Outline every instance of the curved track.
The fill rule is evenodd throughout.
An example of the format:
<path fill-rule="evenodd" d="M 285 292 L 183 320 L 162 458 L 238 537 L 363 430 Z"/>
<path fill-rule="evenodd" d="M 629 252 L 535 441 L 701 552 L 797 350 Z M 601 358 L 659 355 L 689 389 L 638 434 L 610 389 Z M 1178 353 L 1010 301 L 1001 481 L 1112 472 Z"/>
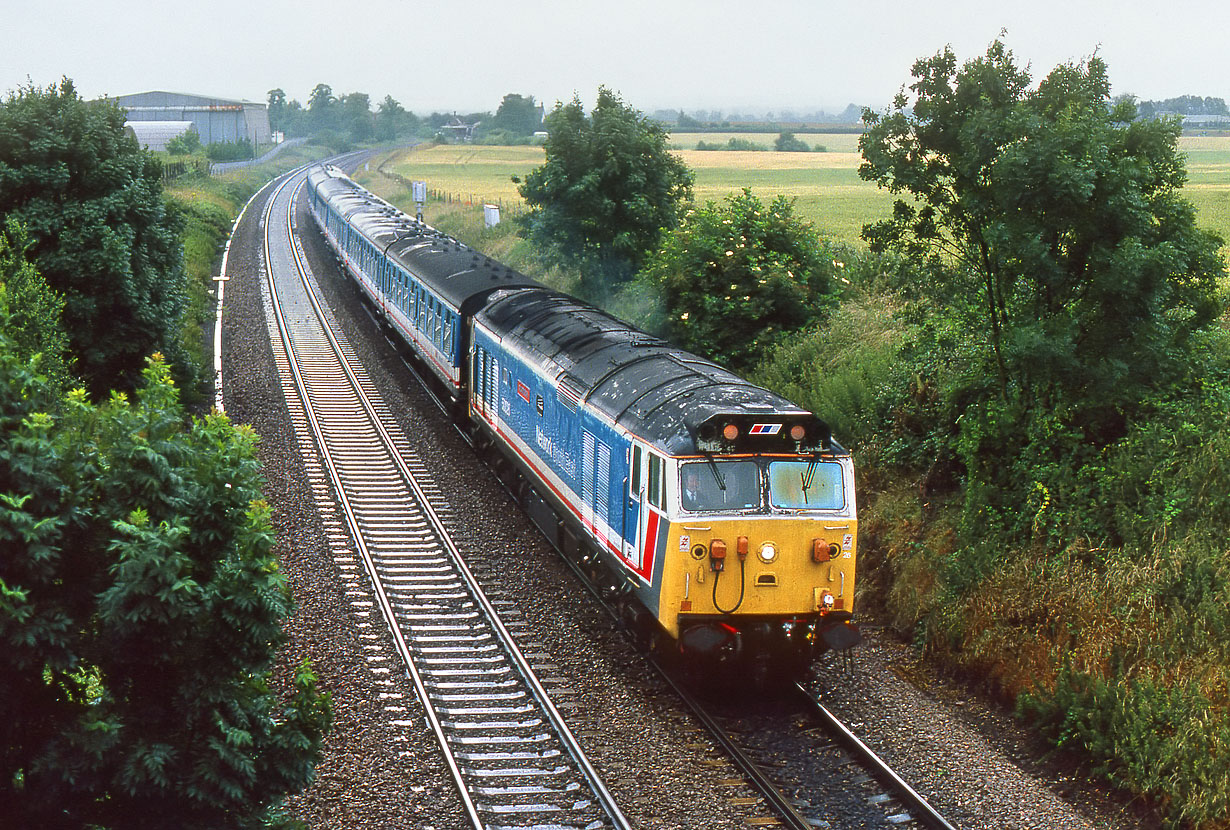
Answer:
<path fill-rule="evenodd" d="M 439 497 L 351 351 L 332 332 L 337 329 L 315 295 L 314 283 L 295 235 L 294 205 L 304 176 L 291 173 L 268 200 L 263 219 L 270 320 L 276 361 L 296 427 L 319 452 L 320 464 L 357 556 L 371 579 L 380 613 L 386 619 L 473 826 L 482 828 L 529 827 L 592 828 L 629 826 L 461 557 L 438 513 Z"/>

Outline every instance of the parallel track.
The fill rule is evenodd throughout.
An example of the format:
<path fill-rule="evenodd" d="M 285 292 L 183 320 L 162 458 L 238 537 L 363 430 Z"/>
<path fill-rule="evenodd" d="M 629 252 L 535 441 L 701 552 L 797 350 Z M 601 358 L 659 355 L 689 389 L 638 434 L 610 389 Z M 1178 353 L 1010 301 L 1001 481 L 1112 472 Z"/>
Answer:
<path fill-rule="evenodd" d="M 303 407 L 296 426 L 309 431 L 356 552 L 371 580 L 378 605 L 421 701 L 471 823 L 477 828 L 625 828 L 629 826 L 452 541 L 432 502 L 440 499 L 392 421 L 352 351 L 334 335 L 329 315 L 315 296 L 314 283 L 295 235 L 294 206 L 304 178 L 292 173 L 269 199 L 264 216 L 264 247 L 275 355 L 292 410 Z M 273 246 L 274 237 L 285 240 L 286 248 Z"/>

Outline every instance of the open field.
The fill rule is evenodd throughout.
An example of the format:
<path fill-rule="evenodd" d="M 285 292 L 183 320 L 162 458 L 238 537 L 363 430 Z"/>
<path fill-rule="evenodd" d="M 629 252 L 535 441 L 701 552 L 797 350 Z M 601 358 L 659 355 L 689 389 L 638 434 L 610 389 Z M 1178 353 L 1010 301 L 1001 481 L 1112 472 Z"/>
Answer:
<path fill-rule="evenodd" d="M 1198 222 L 1200 226 L 1216 232 L 1230 244 L 1230 136 L 1222 135 L 1213 137 L 1185 136 L 1180 138 L 1180 148 L 1187 156 L 1188 183 L 1184 191 L 1197 210 Z M 1230 246 L 1223 246 L 1223 254 L 1230 260 Z"/>
<path fill-rule="evenodd" d="M 755 133 L 701 133 L 673 132 L 670 136 L 670 145 L 672 150 L 692 150 L 702 140 L 708 145 L 725 145 L 731 138 L 772 148 L 778 136 L 777 132 Z M 810 146 L 823 145 L 827 151 L 841 153 L 856 153 L 859 135 L 854 133 L 825 133 L 795 132 L 795 136 Z"/>
<path fill-rule="evenodd" d="M 857 136 L 846 134 L 809 134 L 800 136 L 810 143 L 823 143 L 831 151 L 822 153 L 780 153 L 772 151 L 695 151 L 695 141 L 724 142 L 735 134 L 681 134 L 671 136 L 678 153 L 696 175 L 695 196 L 698 202 L 718 201 L 746 186 L 765 203 L 782 193 L 796 200 L 797 214 L 813 224 L 824 237 L 857 245 L 862 224 L 889 215 L 892 197 L 856 175 L 860 159 L 856 148 Z M 544 161 L 542 147 L 517 147 L 442 145 L 399 151 L 385 158 L 383 169 L 409 179 L 424 179 L 430 187 L 466 204 L 499 203 L 508 217 L 523 208 L 511 176 L 524 176 Z M 1189 181 L 1185 194 L 1195 204 L 1200 224 L 1230 241 L 1230 136 L 1183 136 L 1179 146 L 1188 156 Z M 388 179 L 378 180 L 374 163 L 364 183 L 404 206 L 403 196 Z M 740 138 L 771 144 L 775 134 L 739 134 Z"/>

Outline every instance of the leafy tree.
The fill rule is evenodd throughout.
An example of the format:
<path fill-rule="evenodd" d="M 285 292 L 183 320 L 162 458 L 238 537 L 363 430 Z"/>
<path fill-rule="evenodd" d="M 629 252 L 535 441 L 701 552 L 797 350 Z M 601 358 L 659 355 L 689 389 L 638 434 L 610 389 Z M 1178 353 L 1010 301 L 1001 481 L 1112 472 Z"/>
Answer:
<path fill-rule="evenodd" d="M 309 128 L 312 133 L 335 130 L 339 129 L 340 115 L 340 106 L 329 85 L 322 83 L 316 85 L 309 97 L 306 113 Z"/>
<path fill-rule="evenodd" d="M 374 117 L 374 135 L 376 139 L 383 141 L 390 141 L 411 136 L 418 128 L 420 121 L 413 113 L 406 110 L 394 99 L 390 95 L 386 95 L 385 99 L 379 104 Z"/>
<path fill-rule="evenodd" d="M 539 130 L 542 124 L 540 109 L 533 96 L 523 96 L 511 93 L 505 95 L 489 125 L 491 130 L 504 130 L 516 136 L 528 136 Z"/>
<path fill-rule="evenodd" d="M 774 149 L 783 152 L 810 152 L 811 148 L 802 140 L 798 138 L 792 132 L 786 131 L 782 131 L 778 136 L 774 144 Z"/>
<path fill-rule="evenodd" d="M 309 782 L 330 717 L 328 697 L 318 693 L 307 664 L 299 668 L 290 695 L 280 701 L 269 683 L 274 650 L 286 640 L 280 626 L 292 601 L 272 555 L 269 510 L 261 500 L 254 434 L 216 413 L 187 425 L 166 365 L 158 356 L 151 360 L 133 404 L 117 392 L 106 405 L 95 406 L 79 391 L 59 400 L 0 332 L 0 688 L 6 715 L 0 725 L 0 815 L 20 827 L 177 828 L 264 826 L 274 805 Z M 0 331 L 8 331 L 9 316 L 0 312 Z"/>
<path fill-rule="evenodd" d="M 187 306 L 178 213 L 163 199 L 160 162 L 124 133 L 125 114 L 113 101 L 82 101 L 68 78 L 55 87 L 19 89 L 0 104 L 0 214 L 24 224 L 32 241 L 27 254 L 51 287 L 65 298 L 64 323 L 81 376 L 96 396 L 114 388 L 131 389 L 139 376 L 145 356 L 158 350 L 168 355 L 182 385 L 195 392 L 204 375 L 178 344 Z"/>
<path fill-rule="evenodd" d="M 707 126 L 699 120 L 681 110 L 678 112 L 677 128 L 681 131 L 695 130 Z"/>
<path fill-rule="evenodd" d="M 835 304 L 833 288 L 834 261 L 810 225 L 794 216 L 791 200 L 779 195 L 767 209 L 748 189 L 728 197 L 723 204 L 689 210 L 678 227 L 666 234 L 660 250 L 652 255 L 639 278 L 657 287 L 663 303 L 664 335 L 680 346 L 738 370 L 747 369 L 763 358 L 771 344 L 816 320 Z"/>
<path fill-rule="evenodd" d="M 359 142 L 369 140 L 374 135 L 374 125 L 373 116 L 370 109 L 370 100 L 367 93 L 355 93 L 344 95 L 339 101 L 342 122 L 352 141 Z"/>
<path fill-rule="evenodd" d="M 0 316 L 7 319 L 4 332 L 11 340 L 16 355 L 24 361 L 38 357 L 37 368 L 47 377 L 54 388 L 66 390 L 71 381 L 69 345 L 62 323 L 64 299 L 50 288 L 34 266 L 26 260 L 25 253 L 30 244 L 25 229 L 10 216 L 0 230 Z"/>
<path fill-rule="evenodd" d="M 301 104 L 296 100 L 287 100 L 285 92 L 278 88 L 268 91 L 268 107 L 271 129 L 275 131 L 280 131 L 287 136 L 300 136 L 306 134 L 306 114 Z"/>
<path fill-rule="evenodd" d="M 873 250 L 899 249 L 918 261 L 943 262 L 948 280 L 939 287 L 945 302 L 970 310 L 991 347 L 1000 397 L 1018 395 L 1023 407 L 1077 406 L 1079 426 L 1108 441 L 1120 430 L 1123 407 L 1182 368 L 1180 354 L 1190 335 L 1213 319 L 1217 276 L 1223 272 L 1216 236 L 1195 227 L 1193 207 L 1179 195 L 1186 173 L 1177 147 L 1178 121 L 1135 120 L 1130 100 L 1110 109 L 1108 71 L 1100 58 L 1058 67 L 1035 88 L 1001 42 L 995 41 L 984 56 L 959 66 L 950 49 L 914 64 L 913 102 L 902 91 L 886 114 L 864 113 L 868 128 L 859 143 L 865 159 L 859 175 L 909 198 L 896 200 L 892 218 L 863 229 Z"/>
<path fill-rule="evenodd" d="M 683 205 L 691 196 L 693 174 L 679 158 L 668 151 L 668 135 L 662 127 L 624 104 L 615 93 L 601 87 L 592 116 L 587 117 L 577 96 L 568 105 L 558 104 L 547 118 L 546 162 L 528 175 L 518 190 L 531 208 L 523 218 L 525 236 L 582 270 L 581 292 L 598 299 L 607 294 L 612 286 L 626 280 L 641 266 L 647 253 L 656 246 L 663 229 L 676 226 Z"/>
<path fill-rule="evenodd" d="M 285 92 L 279 87 L 268 91 L 267 96 L 267 113 L 272 131 L 286 131 L 285 119 L 289 105 Z"/>

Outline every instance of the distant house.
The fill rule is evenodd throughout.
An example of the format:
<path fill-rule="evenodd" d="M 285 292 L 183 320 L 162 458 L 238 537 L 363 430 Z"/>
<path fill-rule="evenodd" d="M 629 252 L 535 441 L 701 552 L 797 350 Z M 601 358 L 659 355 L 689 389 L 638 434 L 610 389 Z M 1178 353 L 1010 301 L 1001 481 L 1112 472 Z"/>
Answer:
<path fill-rule="evenodd" d="M 458 117 L 454 116 L 451 121 L 443 125 L 439 128 L 440 132 L 451 137 L 454 141 L 465 142 L 469 142 L 473 140 L 474 133 L 481 122 L 476 122 L 472 124 L 467 124 L 461 121 Z"/>
<path fill-rule="evenodd" d="M 156 122 L 190 123 L 203 144 L 240 141 L 246 138 L 256 149 L 273 143 L 266 104 L 245 101 L 160 91 L 152 91 L 119 96 L 114 100 L 126 111 L 129 124 L 142 144 L 141 130 L 152 136 L 154 128 L 144 127 L 139 130 L 135 125 Z M 162 140 L 165 149 L 165 141 L 174 136 L 168 136 Z M 181 129 L 176 135 L 184 133 L 187 129 Z M 149 149 L 159 149 L 151 143 Z"/>

